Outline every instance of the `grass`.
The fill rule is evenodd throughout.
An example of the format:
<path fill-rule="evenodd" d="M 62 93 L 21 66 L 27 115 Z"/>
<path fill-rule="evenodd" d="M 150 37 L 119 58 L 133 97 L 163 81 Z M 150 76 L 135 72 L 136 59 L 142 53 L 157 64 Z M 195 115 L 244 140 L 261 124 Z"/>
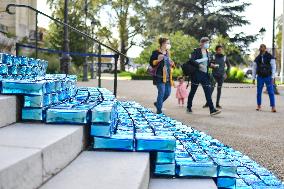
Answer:
<path fill-rule="evenodd" d="M 130 72 L 122 71 L 124 72 L 121 72 L 117 75 L 120 77 L 129 77 L 132 78 L 130 77 L 134 74 Z"/>

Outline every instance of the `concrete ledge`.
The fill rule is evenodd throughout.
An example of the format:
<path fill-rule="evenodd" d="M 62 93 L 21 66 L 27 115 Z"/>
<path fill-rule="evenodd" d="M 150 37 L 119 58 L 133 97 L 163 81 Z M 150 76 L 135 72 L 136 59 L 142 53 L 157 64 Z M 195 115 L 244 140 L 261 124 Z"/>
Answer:
<path fill-rule="evenodd" d="M 14 148 L 35 150 L 39 151 L 40 160 L 34 160 L 35 164 L 39 163 L 41 166 L 41 171 L 37 174 L 41 174 L 41 181 L 39 185 L 35 185 L 28 188 L 36 188 L 52 176 L 60 171 L 74 159 L 76 158 L 79 153 L 83 150 L 84 143 L 83 138 L 83 127 L 79 126 L 55 125 L 38 124 L 22 123 L 18 123 L 7 127 L 0 129 L 0 147 L 14 149 Z M 22 158 L 20 154 L 19 161 L 15 161 L 14 164 L 18 164 L 18 168 L 17 165 L 13 174 L 19 175 L 17 179 L 21 180 L 27 172 L 23 172 L 21 168 L 22 164 L 20 160 Z M 0 171 L 0 181 L 1 179 L 5 180 L 8 175 L 3 174 L 2 175 Z M 26 180 L 21 183 L 23 185 L 28 181 Z"/>
<path fill-rule="evenodd" d="M 150 184 L 149 189 L 191 189 L 217 189 L 217 187 L 213 180 L 214 179 L 157 179 L 155 178 L 150 180 Z"/>
<path fill-rule="evenodd" d="M 119 152 L 109 152 L 85 151 L 67 167 L 41 187 L 41 189 L 66 189 L 64 188 L 73 189 L 92 189 L 96 188 L 111 189 L 148 189 L 149 179 L 149 153 Z"/>
<path fill-rule="evenodd" d="M 40 186 L 43 180 L 42 175 L 42 161 L 41 154 L 40 150 L 34 149 L 23 148 L 9 147 L 0 147 L 0 188 L 3 189 L 28 189 L 35 188 Z"/>
<path fill-rule="evenodd" d="M 16 96 L 12 96 L 0 95 L 0 128 L 16 122 L 17 116 L 17 100 Z"/>

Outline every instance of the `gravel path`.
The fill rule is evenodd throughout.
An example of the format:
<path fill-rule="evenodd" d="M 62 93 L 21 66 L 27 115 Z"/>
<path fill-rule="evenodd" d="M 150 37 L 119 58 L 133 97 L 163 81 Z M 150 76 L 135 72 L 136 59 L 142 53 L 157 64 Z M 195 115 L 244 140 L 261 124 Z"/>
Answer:
<path fill-rule="evenodd" d="M 256 102 L 256 89 L 223 89 L 221 104 L 223 107 L 222 114 L 215 117 L 209 117 L 209 109 L 201 109 L 205 102 L 205 96 L 200 86 L 194 100 L 193 108 L 194 114 L 186 114 L 185 108 L 178 106 L 175 97 L 175 90 L 173 87 L 171 96 L 166 102 L 164 106 L 164 113 L 197 129 L 203 131 L 233 148 L 242 152 L 273 172 L 283 181 L 284 181 L 284 96 L 284 88 L 279 87 L 281 94 L 276 97 L 277 108 L 278 112 L 274 114 L 270 112 L 269 101 L 268 95 L 263 94 L 263 102 L 264 106 L 262 112 L 255 112 Z M 118 99 L 125 100 L 134 100 L 146 107 L 153 108 L 153 103 L 156 97 L 157 91 L 150 81 L 118 81 Z M 113 89 L 113 81 L 109 80 L 102 80 L 102 86 L 111 90 Z M 79 82 L 79 86 L 97 86 L 97 81 L 93 80 L 88 82 Z M 249 86 L 238 84 L 223 84 L 226 86 Z M 216 89 L 212 99 L 215 100 L 216 94 Z"/>

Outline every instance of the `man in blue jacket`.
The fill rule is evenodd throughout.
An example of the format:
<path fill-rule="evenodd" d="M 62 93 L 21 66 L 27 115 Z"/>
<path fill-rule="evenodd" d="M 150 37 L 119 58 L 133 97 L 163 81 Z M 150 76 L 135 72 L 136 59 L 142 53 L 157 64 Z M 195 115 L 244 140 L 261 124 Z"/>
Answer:
<path fill-rule="evenodd" d="M 266 45 L 262 44 L 261 44 L 259 49 L 260 53 L 256 58 L 253 64 L 253 84 L 255 84 L 256 74 L 257 76 L 257 106 L 256 110 L 259 111 L 261 110 L 262 98 L 262 91 L 265 83 L 265 86 L 266 84 L 268 94 L 269 94 L 271 110 L 272 112 L 276 112 L 275 104 L 274 87 L 273 89 L 274 82 L 274 78 L 276 70 L 276 64 L 275 59 L 271 54 L 266 51 Z"/>
<path fill-rule="evenodd" d="M 205 95 L 207 104 L 208 104 L 210 111 L 210 115 L 216 115 L 221 113 L 221 111 L 216 109 L 213 104 L 211 96 L 211 87 L 210 80 L 208 72 L 209 67 L 214 67 L 213 63 L 212 66 L 210 63 L 208 50 L 210 45 L 209 44 L 209 38 L 207 37 L 203 37 L 200 41 L 200 48 L 195 49 L 191 56 L 190 62 L 194 65 L 197 69 L 192 77 L 191 84 L 191 89 L 188 98 L 187 111 L 188 113 L 192 113 L 192 102 L 195 94 L 200 83 L 202 85 Z"/>

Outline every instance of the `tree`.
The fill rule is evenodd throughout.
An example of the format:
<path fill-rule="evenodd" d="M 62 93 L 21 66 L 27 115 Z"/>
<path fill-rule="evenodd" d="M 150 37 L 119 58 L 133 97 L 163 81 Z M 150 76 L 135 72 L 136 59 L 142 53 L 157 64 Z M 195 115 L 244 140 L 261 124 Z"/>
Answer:
<path fill-rule="evenodd" d="M 76 0 L 78 1 L 73 1 L 69 3 L 68 24 L 76 28 L 81 31 L 83 31 L 90 34 L 91 30 L 91 26 L 85 26 L 85 16 L 84 8 L 85 4 L 85 0 Z M 63 38 L 63 26 L 57 24 L 53 22 L 49 25 L 49 29 L 47 37 L 47 41 L 49 41 L 49 47 L 58 50 L 62 50 Z M 84 37 L 76 33 L 69 30 L 70 52 L 74 52 L 89 53 L 85 51 L 85 45 L 86 41 Z M 63 20 L 64 14 L 64 0 L 46 0 L 50 7 L 53 11 L 52 16 L 60 20 Z M 100 6 L 103 1 L 101 0 L 91 1 L 88 5 L 88 10 L 87 19 L 92 20 L 94 19 L 98 10 Z M 78 67 L 82 65 L 84 61 L 84 57 L 76 56 L 72 56 L 72 60 L 74 64 Z M 87 42 L 87 46 L 90 47 L 94 44 L 89 40 Z"/>
<path fill-rule="evenodd" d="M 277 28 L 278 32 L 276 36 L 276 42 L 277 48 L 281 49 L 282 47 L 282 34 L 283 20 L 282 21 L 283 15 L 281 15 L 277 20 Z"/>
<path fill-rule="evenodd" d="M 175 62 L 178 67 L 182 64 L 189 60 L 189 55 L 190 55 L 194 48 L 198 47 L 198 41 L 194 38 L 188 35 L 185 35 L 183 32 L 180 31 L 173 33 L 168 36 L 171 42 L 172 47 L 170 51 L 172 60 Z M 154 41 L 143 50 L 139 57 L 134 60 L 136 64 L 148 64 L 151 55 L 154 50 L 158 49 L 159 45 L 158 44 L 158 38 L 160 37 L 156 37 Z"/>
<path fill-rule="evenodd" d="M 278 33 L 276 35 L 276 48 L 277 46 L 276 53 L 276 61 L 278 70 L 280 71 L 281 67 L 281 58 L 282 42 L 282 31 L 283 33 L 282 29 L 283 23 L 282 17 L 283 19 L 283 15 L 281 15 L 277 20 L 277 27 Z"/>
<path fill-rule="evenodd" d="M 151 19 L 146 19 L 150 22 L 148 28 L 152 28 L 156 31 L 161 31 L 165 33 L 172 32 L 180 30 L 187 34 L 199 39 L 202 37 L 207 36 L 211 37 L 217 34 L 220 34 L 227 37 L 229 32 L 233 27 L 238 26 L 242 26 L 250 23 L 240 14 L 251 4 L 242 2 L 238 0 L 160 0 L 161 4 L 157 7 L 152 9 L 148 15 Z M 251 36 L 245 39 L 243 35 L 241 36 L 237 36 L 233 39 L 238 40 L 245 46 L 247 46 L 247 41 L 252 40 Z"/>
<path fill-rule="evenodd" d="M 107 27 L 104 26 L 99 32 L 99 35 L 106 38 L 110 45 L 115 48 L 118 48 L 121 53 L 127 54 L 128 50 L 135 45 L 140 45 L 136 41 L 136 36 L 143 33 L 145 26 L 144 24 L 148 1 L 149 0 L 110 0 L 105 3 L 114 13 L 109 13 L 109 17 L 114 17 L 114 24 Z M 125 59 L 121 55 L 120 60 L 120 68 L 123 72 L 125 69 Z M 112 26 L 116 26 L 118 29 L 118 34 L 119 40 L 115 39 L 113 33 L 114 31 Z"/>

